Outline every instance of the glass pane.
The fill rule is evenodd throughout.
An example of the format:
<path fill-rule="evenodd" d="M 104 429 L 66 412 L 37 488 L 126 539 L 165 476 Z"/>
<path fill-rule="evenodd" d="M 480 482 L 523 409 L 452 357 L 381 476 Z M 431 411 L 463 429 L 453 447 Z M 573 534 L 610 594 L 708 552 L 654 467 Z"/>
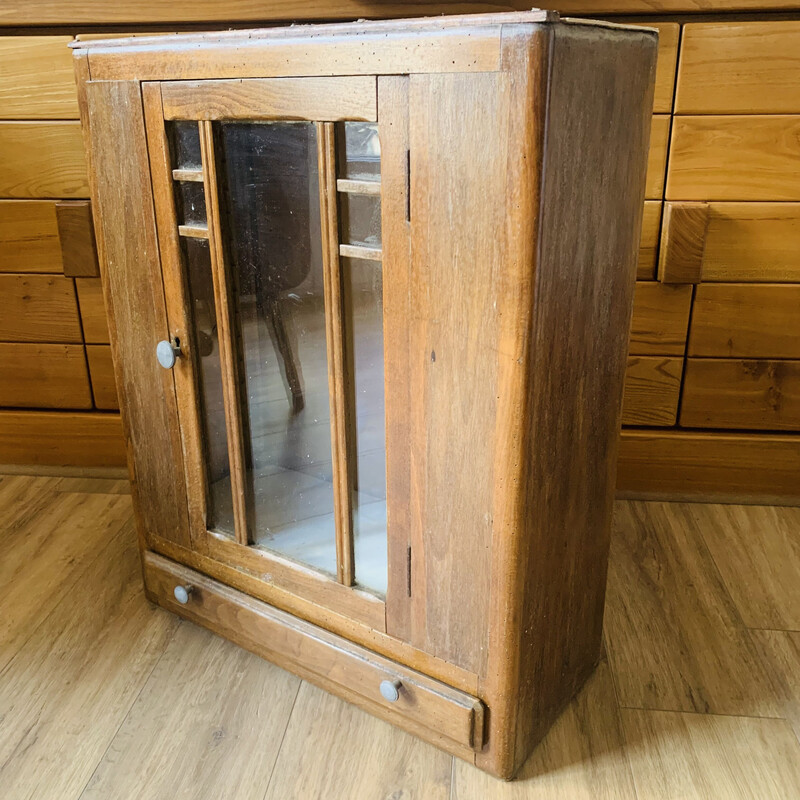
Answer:
<path fill-rule="evenodd" d="M 355 449 L 356 453 L 355 484 L 352 491 L 353 521 L 356 580 L 358 584 L 384 594 L 387 586 L 387 523 L 383 329 L 382 306 L 382 266 L 380 262 L 342 258 L 342 267 L 345 308 L 346 337 L 350 354 L 355 406 Z"/>
<path fill-rule="evenodd" d="M 194 225 L 206 225 L 206 211 L 204 191 L 204 184 L 197 182 L 175 182 L 176 190 L 176 211 L 179 224 Z"/>
<path fill-rule="evenodd" d="M 379 248 L 381 244 L 381 209 L 379 196 L 339 193 L 339 199 L 341 242 L 349 244 L 362 245 Z"/>
<path fill-rule="evenodd" d="M 194 121 L 175 121 L 167 124 L 169 137 L 173 168 L 186 169 L 201 169 L 201 155 L 198 123 Z"/>
<path fill-rule="evenodd" d="M 199 239 L 181 239 L 181 243 L 190 297 L 197 372 L 201 430 L 206 460 L 208 517 L 207 522 L 209 529 L 232 534 L 234 530 L 226 426 L 224 410 L 219 348 L 209 246 L 208 241 Z"/>
<path fill-rule="evenodd" d="M 338 177 L 342 178 L 364 180 L 380 180 L 380 147 L 377 124 L 361 122 L 345 122 L 337 124 L 336 135 L 338 151 Z"/>
<path fill-rule="evenodd" d="M 330 573 L 336 573 L 330 417 L 322 267 L 316 129 L 312 122 L 226 122 L 218 125 L 222 219 L 230 266 L 236 283 L 235 296 L 244 365 L 244 405 L 249 427 L 246 479 L 254 497 L 251 528 L 255 543 Z"/>

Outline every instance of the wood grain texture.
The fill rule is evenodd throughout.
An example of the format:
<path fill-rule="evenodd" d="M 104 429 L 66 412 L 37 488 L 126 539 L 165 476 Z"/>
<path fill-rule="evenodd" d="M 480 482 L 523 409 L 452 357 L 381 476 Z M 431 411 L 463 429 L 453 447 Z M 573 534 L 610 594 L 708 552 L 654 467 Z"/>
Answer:
<path fill-rule="evenodd" d="M 795 631 L 791 632 L 767 630 L 755 630 L 750 632 L 756 647 L 770 670 L 784 717 L 792 724 L 796 735 L 800 735 L 800 632 Z"/>
<path fill-rule="evenodd" d="M 681 27 L 678 23 L 670 22 L 652 22 L 648 21 L 642 23 L 649 27 L 654 27 L 659 31 L 658 52 L 655 79 L 655 90 L 652 110 L 656 113 L 671 113 L 672 109 L 679 41 L 681 36 Z"/>
<path fill-rule="evenodd" d="M 689 356 L 710 356 L 734 358 L 800 358 L 800 286 L 787 286 L 763 284 L 702 284 L 697 287 L 694 304 L 688 350 Z"/>
<path fill-rule="evenodd" d="M 85 342 L 95 344 L 108 344 L 110 340 L 108 317 L 102 283 L 99 278 L 76 278 L 75 283 L 80 310 L 81 322 Z"/>
<path fill-rule="evenodd" d="M 800 115 L 774 116 L 675 116 L 673 124 L 666 192 L 666 197 L 671 200 L 726 201 L 800 201 L 800 173 L 796 168 L 800 154 Z"/>
<path fill-rule="evenodd" d="M 800 203 L 709 203 L 709 218 L 703 262 L 702 281 L 739 281 L 800 282 L 800 260 L 796 257 L 800 249 Z"/>
<path fill-rule="evenodd" d="M 61 252 L 55 209 L 56 204 L 52 201 L 26 200 L 22 201 L 0 200 L 0 272 L 32 273 L 58 273 L 62 271 Z"/>
<path fill-rule="evenodd" d="M 669 115 L 654 115 L 651 124 L 646 178 L 645 197 L 652 200 L 660 200 L 664 194 L 664 184 L 667 165 L 667 153 L 671 119 Z"/>
<path fill-rule="evenodd" d="M 705 203 L 680 203 L 667 201 L 664 205 L 664 209 L 658 267 L 658 280 L 664 283 L 686 284 L 700 282 L 701 277 L 709 216 L 709 206 Z"/>
<path fill-rule="evenodd" d="M 93 226 L 90 201 L 61 201 L 56 203 L 56 213 L 61 250 L 61 257 L 64 274 L 69 277 L 99 277 L 99 268 Z"/>
<path fill-rule="evenodd" d="M 86 357 L 88 364 L 92 395 L 94 400 L 95 407 L 104 410 L 119 410 L 119 403 L 115 381 L 111 350 L 109 345 L 85 345 Z"/>
<path fill-rule="evenodd" d="M 88 409 L 92 407 L 85 356 L 81 345 L 0 343 L 0 375 L 4 376 L 0 384 L 0 406 L 10 407 L 80 409 Z"/>
<path fill-rule="evenodd" d="M 125 447 L 119 415 L 114 414 L 0 410 L 0 463 L 12 464 L 85 466 L 89 467 L 124 466 L 126 459 Z"/>
<path fill-rule="evenodd" d="M 692 287 L 639 281 L 634 292 L 629 348 L 631 355 L 683 355 L 685 347 L 692 297 Z"/>
<path fill-rule="evenodd" d="M 78 108 L 71 54 L 68 45 L 72 40 L 72 36 L 2 36 L 0 40 L 0 107 L 3 117 L 11 119 L 78 119 Z"/>
<path fill-rule="evenodd" d="M 637 269 L 637 280 L 653 280 L 655 276 L 659 245 L 659 238 L 661 226 L 661 201 L 645 201 L 642 222 L 642 228 Z"/>
<path fill-rule="evenodd" d="M 11 198 L 82 198 L 88 196 L 87 170 L 79 121 L 0 121 L 0 196 Z"/>
<path fill-rule="evenodd" d="M 691 23 L 684 26 L 675 110 L 679 114 L 779 114 L 800 112 L 800 21 L 780 21 L 726 22 Z"/>
<path fill-rule="evenodd" d="M 777 716 L 778 701 L 764 667 L 704 543 L 690 504 L 632 502 L 618 505 L 610 560 L 605 633 L 609 660 L 615 675 L 618 701 L 622 707 L 738 715 Z"/>
<path fill-rule="evenodd" d="M 113 336 L 112 350 L 118 386 L 123 388 L 120 406 L 125 420 L 125 443 L 132 462 L 132 490 L 140 535 L 157 534 L 180 544 L 189 542 L 187 502 L 172 373 L 160 367 L 154 356 L 155 343 L 169 336 L 165 311 L 142 108 L 138 84 L 84 84 L 88 111 L 86 119 L 92 164 L 92 201 L 102 229 L 97 237 L 111 332 L 124 331 L 124 336 Z"/>
<path fill-rule="evenodd" d="M 800 430 L 800 361 L 750 360 L 690 358 L 687 362 L 680 421 L 682 427 L 764 430 Z"/>
<path fill-rule="evenodd" d="M 377 112 L 376 93 L 376 79 L 372 76 L 353 77 L 303 78 L 263 78 L 243 80 L 216 80 L 209 82 L 167 81 L 161 84 L 164 119 L 294 119 L 320 121 L 356 120 L 375 121 Z"/>
<path fill-rule="evenodd" d="M 642 711 L 625 709 L 621 711 L 626 738 L 639 743 L 641 756 L 630 759 L 637 793 L 650 799 L 723 797 L 732 800 L 748 800 L 754 796 L 791 797 L 800 793 L 800 774 L 793 766 L 800 757 L 800 746 L 787 722 L 779 719 L 760 719 Z"/>
<path fill-rule="evenodd" d="M 755 435 L 736 433 L 706 433 L 677 431 L 663 432 L 623 430 L 621 435 L 617 479 L 618 492 L 705 498 L 717 496 L 760 499 L 764 502 L 792 502 L 800 498 L 796 477 L 800 471 L 800 442 L 796 436 L 767 434 Z"/>
<path fill-rule="evenodd" d="M 670 426 L 675 424 L 680 393 L 683 367 L 683 358 L 678 357 L 640 356 L 629 356 L 626 369 L 621 420 L 623 425 L 640 426 Z"/>
<path fill-rule="evenodd" d="M 0 341 L 81 343 L 82 338 L 74 285 L 72 279 L 51 275 L 0 274 L 0 295 L 3 299 L 3 309 L 0 315 Z"/>

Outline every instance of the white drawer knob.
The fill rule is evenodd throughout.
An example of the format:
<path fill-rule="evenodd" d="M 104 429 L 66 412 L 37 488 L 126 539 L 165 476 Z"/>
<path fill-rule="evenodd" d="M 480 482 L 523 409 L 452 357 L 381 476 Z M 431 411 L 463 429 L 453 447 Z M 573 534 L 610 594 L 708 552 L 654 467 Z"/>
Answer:
<path fill-rule="evenodd" d="M 380 692 L 384 699 L 390 702 L 396 702 L 399 697 L 399 690 L 402 684 L 399 679 L 392 680 L 394 681 L 386 680 L 381 681 L 380 686 Z"/>
<path fill-rule="evenodd" d="M 187 604 L 190 596 L 193 590 L 192 586 L 188 586 L 177 585 L 174 589 L 173 593 L 175 598 L 179 603 L 183 604 Z"/>

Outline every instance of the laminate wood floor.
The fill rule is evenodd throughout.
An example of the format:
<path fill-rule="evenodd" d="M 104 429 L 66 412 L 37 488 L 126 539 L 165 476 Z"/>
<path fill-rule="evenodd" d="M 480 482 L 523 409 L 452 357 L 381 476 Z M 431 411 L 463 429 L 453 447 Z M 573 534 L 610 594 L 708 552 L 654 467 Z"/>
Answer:
<path fill-rule="evenodd" d="M 517 782 L 503 783 L 374 718 L 221 639 L 149 604 L 143 596 L 130 502 L 123 480 L 14 475 L 0 476 L 0 796 L 4 800 L 316 800 L 502 800 L 604 798 L 800 799 L 800 509 L 624 501 L 617 503 L 606 613 L 606 658 L 530 758 Z"/>

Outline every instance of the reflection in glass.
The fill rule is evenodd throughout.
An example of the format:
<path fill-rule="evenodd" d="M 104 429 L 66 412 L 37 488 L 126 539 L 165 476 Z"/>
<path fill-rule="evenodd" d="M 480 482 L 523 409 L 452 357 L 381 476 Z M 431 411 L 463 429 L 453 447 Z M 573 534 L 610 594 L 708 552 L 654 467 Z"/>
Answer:
<path fill-rule="evenodd" d="M 199 134 L 199 129 L 197 121 L 174 121 L 167 124 L 173 168 L 186 169 L 201 169 L 201 154 Z"/>
<path fill-rule="evenodd" d="M 243 411 L 249 428 L 246 478 L 254 500 L 250 527 L 255 543 L 335 575 L 336 571 L 335 534 L 327 354 L 326 348 L 316 131 L 312 122 L 225 122 L 217 125 L 222 224 L 228 250 L 227 256 L 235 284 L 234 303 L 241 333 Z"/>
<path fill-rule="evenodd" d="M 340 226 L 340 239 L 341 243 L 379 248 L 381 244 L 381 216 L 380 197 L 376 195 L 368 195 L 339 193 Z"/>
<path fill-rule="evenodd" d="M 234 530 L 226 426 L 224 410 L 220 358 L 209 244 L 206 240 L 181 238 L 181 245 L 190 297 L 197 375 L 202 438 L 206 452 L 207 497 L 208 511 L 207 525 L 210 530 L 233 534 Z"/>
<path fill-rule="evenodd" d="M 382 300 L 383 287 L 381 263 L 359 259 L 342 258 L 343 287 L 345 299 L 345 322 L 354 396 L 356 475 L 352 495 L 356 582 L 385 595 L 387 583 L 387 528 L 384 372 Z"/>
<path fill-rule="evenodd" d="M 338 177 L 354 180 L 380 180 L 380 147 L 377 124 L 362 122 L 344 122 L 337 124 L 336 135 L 337 143 Z"/>
<path fill-rule="evenodd" d="M 179 224 L 194 225 L 206 225 L 206 209 L 204 191 L 204 184 L 197 182 L 175 182 L 176 190 L 176 211 Z"/>

